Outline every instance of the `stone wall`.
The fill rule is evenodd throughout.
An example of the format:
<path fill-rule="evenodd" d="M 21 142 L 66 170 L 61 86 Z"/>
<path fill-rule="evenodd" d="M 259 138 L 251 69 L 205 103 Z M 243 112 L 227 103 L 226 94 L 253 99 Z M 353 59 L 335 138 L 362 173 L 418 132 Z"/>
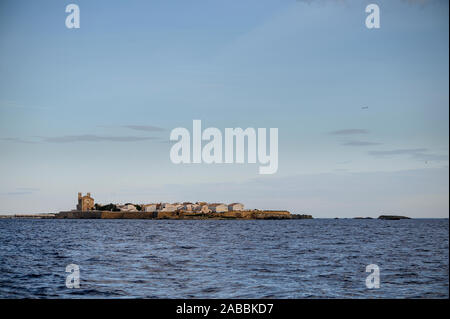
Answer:
<path fill-rule="evenodd" d="M 56 214 L 55 218 L 60 218 L 65 219 L 63 218 L 76 219 L 100 219 L 103 212 L 99 211 L 65 211 L 57 214 Z"/>

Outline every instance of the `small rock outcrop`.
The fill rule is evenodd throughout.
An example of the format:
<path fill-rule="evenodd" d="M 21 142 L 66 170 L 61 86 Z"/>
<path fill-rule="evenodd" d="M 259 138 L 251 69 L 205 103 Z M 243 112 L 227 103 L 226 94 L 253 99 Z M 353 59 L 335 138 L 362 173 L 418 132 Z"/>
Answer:
<path fill-rule="evenodd" d="M 395 220 L 408 219 L 412 219 L 409 217 L 404 216 L 390 215 L 381 215 L 377 218 L 379 219 L 386 220 Z"/>

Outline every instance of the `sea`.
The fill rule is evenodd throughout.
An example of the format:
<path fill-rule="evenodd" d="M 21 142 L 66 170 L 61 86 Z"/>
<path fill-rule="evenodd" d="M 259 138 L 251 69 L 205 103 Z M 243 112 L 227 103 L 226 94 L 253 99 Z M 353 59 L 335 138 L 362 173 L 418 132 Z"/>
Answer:
<path fill-rule="evenodd" d="M 357 219 L 267 220 L 63 220 L 41 219 L 1 219 L 0 224 L 0 298 L 312 298 L 449 298 L 449 219 L 420 219 L 398 220 Z"/>

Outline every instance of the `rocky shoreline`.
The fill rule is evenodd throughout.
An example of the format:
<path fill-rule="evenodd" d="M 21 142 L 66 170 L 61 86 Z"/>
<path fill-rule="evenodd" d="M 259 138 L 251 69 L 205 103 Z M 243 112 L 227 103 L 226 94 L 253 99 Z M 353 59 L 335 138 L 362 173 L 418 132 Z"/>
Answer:
<path fill-rule="evenodd" d="M 59 219 L 162 219 L 185 220 L 205 220 L 209 219 L 224 220 L 241 219 L 248 220 L 271 219 L 309 219 L 313 216 L 305 215 L 296 215 L 286 211 L 277 211 L 246 210 L 242 211 L 214 212 L 203 213 L 205 212 L 182 211 L 168 212 L 123 212 L 101 211 L 64 211 L 56 214 L 54 218 Z"/>

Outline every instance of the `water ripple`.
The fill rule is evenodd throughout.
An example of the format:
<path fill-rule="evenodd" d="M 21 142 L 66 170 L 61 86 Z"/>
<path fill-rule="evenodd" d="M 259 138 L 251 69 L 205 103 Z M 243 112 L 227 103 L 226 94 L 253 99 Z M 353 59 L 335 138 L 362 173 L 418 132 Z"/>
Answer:
<path fill-rule="evenodd" d="M 128 220 L 0 220 L 0 298 L 393 298 L 449 298 L 448 271 L 448 220 L 408 220 L 394 221 L 333 219 L 280 221 L 212 221 Z M 375 263 L 380 266 L 381 288 L 368 290 L 365 285 L 366 265 Z M 72 263 L 80 265 L 80 289 L 65 288 L 66 266 Z"/>

